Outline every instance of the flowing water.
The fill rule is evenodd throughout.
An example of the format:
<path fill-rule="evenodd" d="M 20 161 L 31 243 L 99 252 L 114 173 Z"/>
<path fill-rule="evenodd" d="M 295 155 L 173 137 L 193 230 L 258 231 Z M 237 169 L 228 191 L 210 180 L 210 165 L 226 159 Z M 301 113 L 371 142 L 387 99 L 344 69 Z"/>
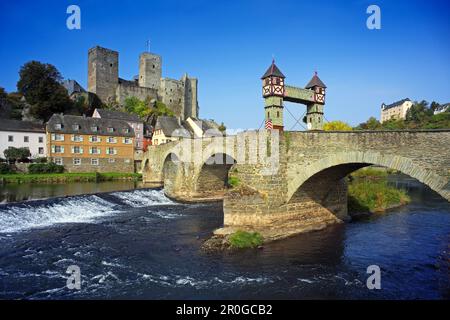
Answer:
<path fill-rule="evenodd" d="M 117 298 L 174 299 L 237 299 L 241 298 L 334 299 L 418 299 L 450 299 L 450 204 L 415 180 L 397 177 L 392 182 L 408 189 L 413 200 L 411 204 L 366 220 L 339 225 L 322 231 L 301 235 L 266 245 L 263 249 L 228 253 L 204 254 L 199 250 L 202 241 L 211 235 L 212 230 L 221 226 L 223 215 L 221 204 L 178 204 L 165 197 L 161 189 L 142 189 L 0 204 L 0 298 L 54 299 Z M 368 290 L 366 284 L 368 265 L 378 265 L 381 269 L 381 290 Z M 81 291 L 66 288 L 67 268 L 72 265 L 80 266 L 81 273 Z"/>

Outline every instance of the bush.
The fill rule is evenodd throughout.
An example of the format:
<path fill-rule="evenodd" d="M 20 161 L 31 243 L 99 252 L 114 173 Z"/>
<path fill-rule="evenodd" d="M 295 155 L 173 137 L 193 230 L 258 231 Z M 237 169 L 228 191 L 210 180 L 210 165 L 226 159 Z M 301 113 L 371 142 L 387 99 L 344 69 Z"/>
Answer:
<path fill-rule="evenodd" d="M 239 180 L 237 177 L 231 176 L 233 177 L 229 177 L 228 181 L 228 185 L 232 187 L 233 187 L 233 188 L 238 186 L 240 181 Z"/>
<path fill-rule="evenodd" d="M 230 235 L 229 240 L 231 247 L 236 248 L 254 248 L 260 246 L 263 242 L 263 238 L 259 233 L 255 232 L 248 232 L 239 230 L 234 233 Z"/>
<path fill-rule="evenodd" d="M 48 163 L 34 163 L 29 165 L 28 169 L 29 173 L 35 174 L 36 173 L 62 173 L 64 170 L 64 166 L 55 164 L 56 163 L 50 162 Z"/>
<path fill-rule="evenodd" d="M 0 163 L 0 174 L 9 174 L 14 173 L 14 172 L 9 164 L 5 163 Z"/>
<path fill-rule="evenodd" d="M 47 163 L 47 158 L 45 157 L 38 157 L 40 158 L 36 158 L 32 161 L 35 163 Z"/>

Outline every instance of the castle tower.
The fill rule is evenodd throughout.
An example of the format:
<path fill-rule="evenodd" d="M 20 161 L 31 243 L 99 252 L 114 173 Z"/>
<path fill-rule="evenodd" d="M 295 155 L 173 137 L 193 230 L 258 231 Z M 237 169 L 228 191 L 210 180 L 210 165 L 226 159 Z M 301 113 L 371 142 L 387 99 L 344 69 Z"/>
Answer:
<path fill-rule="evenodd" d="M 186 73 L 181 80 L 185 83 L 184 102 L 184 119 L 191 117 L 198 118 L 198 102 L 197 98 L 198 78 L 190 78 Z"/>
<path fill-rule="evenodd" d="M 145 52 L 140 55 L 139 60 L 139 86 L 144 87 L 158 89 L 160 88 L 160 84 L 162 73 L 162 60 L 161 56 L 149 52 Z"/>
<path fill-rule="evenodd" d="M 274 59 L 271 65 L 262 77 L 263 96 L 265 100 L 265 125 L 266 129 L 274 129 L 283 130 L 283 99 L 285 91 L 285 87 L 284 83 L 285 77 L 275 64 Z"/>
<path fill-rule="evenodd" d="M 323 130 L 323 123 L 324 113 L 323 109 L 325 101 L 325 93 L 326 85 L 321 81 L 316 72 L 313 77 L 306 86 L 305 89 L 309 89 L 314 91 L 314 99 L 315 103 L 307 104 L 307 112 L 305 118 L 308 130 Z"/>
<path fill-rule="evenodd" d="M 88 91 L 94 93 L 105 103 L 115 100 L 115 95 L 118 82 L 118 53 L 119 52 L 97 46 L 88 50 Z"/>

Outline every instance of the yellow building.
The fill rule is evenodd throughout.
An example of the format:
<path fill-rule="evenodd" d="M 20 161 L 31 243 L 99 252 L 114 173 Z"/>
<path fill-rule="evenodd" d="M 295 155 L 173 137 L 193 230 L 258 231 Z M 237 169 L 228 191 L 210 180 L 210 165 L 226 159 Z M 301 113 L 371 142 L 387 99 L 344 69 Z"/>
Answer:
<path fill-rule="evenodd" d="M 406 115 L 408 110 L 412 107 L 413 104 L 412 101 L 408 98 L 401 100 L 393 103 L 389 105 L 387 105 L 383 103 L 381 107 L 381 115 L 380 122 L 382 123 L 389 120 L 394 119 L 398 119 L 396 120 L 402 119 L 402 120 L 406 119 Z"/>
<path fill-rule="evenodd" d="M 112 119 L 94 118 L 59 114 L 54 114 L 47 123 L 46 128 L 48 157 L 57 164 L 64 165 L 67 172 L 134 172 L 134 144 L 135 134 L 132 128 L 125 121 Z"/>

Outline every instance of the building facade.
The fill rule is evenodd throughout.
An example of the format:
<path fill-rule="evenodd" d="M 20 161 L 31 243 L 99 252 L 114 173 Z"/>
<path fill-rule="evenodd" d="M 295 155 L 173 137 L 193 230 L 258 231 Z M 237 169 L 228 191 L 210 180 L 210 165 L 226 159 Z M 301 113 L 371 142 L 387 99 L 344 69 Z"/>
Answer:
<path fill-rule="evenodd" d="M 157 119 L 153 133 L 152 140 L 152 145 L 159 145 L 173 141 L 179 140 L 182 137 L 191 137 L 189 132 L 186 128 L 182 126 L 179 118 L 166 116 L 161 116 Z"/>
<path fill-rule="evenodd" d="M 10 147 L 20 148 L 24 147 L 29 149 L 31 154 L 31 158 L 47 157 L 47 143 L 46 138 L 45 125 L 39 123 L 27 121 L 13 120 L 2 119 L 0 122 L 0 157 L 4 158 L 4 151 Z"/>
<path fill-rule="evenodd" d="M 134 172 L 134 143 L 135 135 L 133 129 L 129 126 L 127 122 L 121 120 L 97 118 L 91 118 L 80 116 L 54 114 L 46 124 L 47 144 L 48 154 L 51 160 L 57 164 L 64 165 L 67 172 Z"/>
<path fill-rule="evenodd" d="M 116 103 L 123 105 L 126 98 L 132 96 L 136 97 L 143 101 L 148 98 L 161 101 L 165 103 L 167 107 L 173 111 L 175 115 L 183 120 L 190 116 L 193 117 L 198 117 L 198 110 L 197 91 L 198 79 L 190 77 L 186 74 L 179 80 L 162 77 L 162 59 L 159 55 L 147 52 L 142 53 L 139 58 L 139 75 L 133 80 L 127 80 L 119 78 L 119 52 L 97 46 L 90 49 L 88 53 L 88 91 L 94 93 L 105 103 Z"/>
<path fill-rule="evenodd" d="M 406 119 L 406 115 L 408 110 L 412 107 L 413 103 L 409 98 L 408 98 L 401 100 L 388 105 L 387 105 L 383 103 L 381 106 L 381 113 L 380 122 L 382 123 L 389 120 L 394 119 L 400 120 L 401 119 Z"/>
<path fill-rule="evenodd" d="M 142 152 L 144 147 L 144 122 L 136 115 L 123 112 L 105 109 L 100 109 L 96 108 L 93 113 L 91 117 L 96 118 L 110 119 L 121 120 L 127 122 L 132 128 L 135 134 L 135 141 L 134 145 L 137 152 Z"/>

